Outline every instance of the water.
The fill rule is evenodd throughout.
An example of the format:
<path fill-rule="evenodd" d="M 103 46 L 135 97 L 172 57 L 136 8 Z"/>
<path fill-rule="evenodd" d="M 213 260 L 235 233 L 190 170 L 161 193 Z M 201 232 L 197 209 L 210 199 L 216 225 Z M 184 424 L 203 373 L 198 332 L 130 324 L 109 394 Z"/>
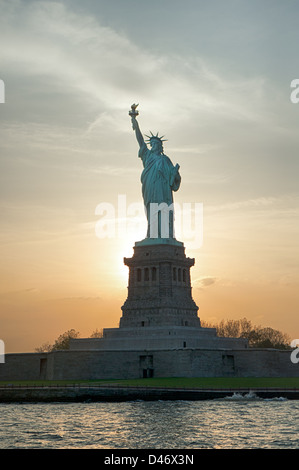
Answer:
<path fill-rule="evenodd" d="M 299 448 L 298 438 L 299 434 L 299 402 L 295 400 L 276 399 L 268 400 L 257 399 L 253 396 L 237 396 L 219 400 L 195 401 L 141 401 L 114 403 L 100 403 L 0 404 L 0 449 L 44 448 L 49 449 L 168 449 L 250 449 L 263 448 L 274 449 Z"/>

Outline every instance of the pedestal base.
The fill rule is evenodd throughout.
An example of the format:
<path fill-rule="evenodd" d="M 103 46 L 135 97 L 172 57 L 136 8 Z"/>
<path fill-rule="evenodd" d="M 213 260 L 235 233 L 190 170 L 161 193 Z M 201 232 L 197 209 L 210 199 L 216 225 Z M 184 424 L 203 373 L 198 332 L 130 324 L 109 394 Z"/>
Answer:
<path fill-rule="evenodd" d="M 191 290 L 190 267 L 194 265 L 194 259 L 186 258 L 184 244 L 173 239 L 171 243 L 158 243 L 156 239 L 147 239 L 135 244 L 133 258 L 124 258 L 124 262 L 129 268 L 129 275 L 128 296 L 122 308 L 122 315 L 119 326 L 123 328 L 174 326 L 179 327 L 183 326 L 200 327 L 200 321 L 197 315 L 198 308 L 192 297 Z"/>
<path fill-rule="evenodd" d="M 146 350 L 164 350 L 193 349 L 244 349 L 247 345 L 247 340 L 234 338 L 227 338 L 217 337 L 215 328 L 205 328 L 179 327 L 171 326 L 169 327 L 152 327 L 130 328 L 122 328 L 104 329 L 103 334 L 103 338 L 88 338 L 71 340 L 70 345 L 70 349 L 83 350 L 109 350 L 114 351 L 119 350 L 123 351 Z"/>

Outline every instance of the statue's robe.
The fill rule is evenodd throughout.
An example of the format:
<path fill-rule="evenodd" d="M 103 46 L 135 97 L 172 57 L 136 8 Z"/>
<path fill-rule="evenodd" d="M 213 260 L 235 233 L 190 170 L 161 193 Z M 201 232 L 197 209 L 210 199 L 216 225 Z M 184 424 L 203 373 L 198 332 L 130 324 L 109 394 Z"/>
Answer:
<path fill-rule="evenodd" d="M 160 204 L 165 203 L 170 207 L 173 203 L 173 191 L 177 191 L 180 187 L 181 179 L 178 168 L 174 166 L 169 158 L 163 154 L 158 154 L 149 149 L 145 143 L 140 147 L 139 156 L 143 163 L 144 168 L 141 177 L 143 199 L 146 210 L 148 222 L 148 238 L 150 235 L 150 204 L 153 203 Z M 173 209 L 170 215 L 169 237 L 173 239 Z M 159 223 L 159 236 L 161 236 L 161 227 Z"/>

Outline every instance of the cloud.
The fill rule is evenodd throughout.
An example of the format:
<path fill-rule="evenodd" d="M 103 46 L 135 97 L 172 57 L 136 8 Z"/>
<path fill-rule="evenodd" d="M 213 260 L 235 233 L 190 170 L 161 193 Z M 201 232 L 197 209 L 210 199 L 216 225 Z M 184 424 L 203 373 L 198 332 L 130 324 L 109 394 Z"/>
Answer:
<path fill-rule="evenodd" d="M 147 48 L 130 33 L 108 27 L 102 16 L 93 16 L 92 10 L 82 12 L 61 2 L 25 2 L 14 0 L 3 3 L 0 21 L 1 41 L 6 46 L 1 49 L 1 63 L 7 77 L 7 101 L 4 113 L 0 118 L 3 122 L 1 140 L 7 154 L 15 151 L 14 158 L 25 158 L 37 165 L 42 161 L 58 170 L 71 162 L 70 171 L 90 170 L 112 167 L 125 168 L 134 166 L 137 151 L 128 114 L 129 106 L 135 101 L 140 102 L 140 126 L 144 133 L 160 131 L 170 139 L 165 152 L 186 159 L 181 171 L 189 172 L 188 168 L 202 166 L 201 171 L 192 171 L 190 178 L 196 178 L 207 192 L 220 184 L 234 191 L 244 190 L 240 180 L 247 178 L 245 189 L 249 193 L 250 183 L 254 176 L 253 186 L 282 188 L 276 184 L 282 172 L 293 165 L 282 165 L 278 143 L 285 142 L 288 153 L 292 153 L 298 142 L 293 133 L 293 128 L 279 122 L 280 117 L 272 102 L 277 106 L 284 97 L 277 93 L 269 79 L 259 72 L 241 75 L 242 68 L 228 71 L 208 58 L 193 52 L 181 54 L 162 48 L 154 52 Z M 258 149 L 257 156 L 253 158 L 249 148 Z M 288 182 L 294 178 L 294 172 L 289 173 Z M 269 167 L 273 175 L 269 179 Z M 260 172 L 256 177 L 257 164 Z"/>
<path fill-rule="evenodd" d="M 103 299 L 102 297 L 98 296 L 80 296 L 82 297 L 77 296 L 74 296 L 70 297 L 61 297 L 57 298 L 47 299 L 48 302 L 76 302 L 80 301 L 81 302 L 98 301 L 102 301 Z"/>
<path fill-rule="evenodd" d="M 6 45 L 1 50 L 1 63 L 7 77 L 7 101 L 1 118 L 1 144 L 4 150 L 2 163 L 3 189 L 9 196 L 12 186 L 15 191 L 31 192 L 33 198 L 38 194 L 64 193 L 76 198 L 75 188 L 70 186 L 75 177 L 80 176 L 80 181 L 89 172 L 120 175 L 129 168 L 135 168 L 137 149 L 127 111 L 134 100 L 140 102 L 140 125 L 145 134 L 151 129 L 168 134 L 170 141 L 166 148 L 174 155 L 178 152 L 186 160 L 181 170 L 186 172 L 194 165 L 193 176 L 206 186 L 233 185 L 238 176 L 226 146 L 234 134 L 233 144 L 238 146 L 240 131 L 255 123 L 261 124 L 267 122 L 263 105 L 267 86 L 266 78 L 256 75 L 242 77 L 224 73 L 209 60 L 195 54 L 176 54 L 163 49 L 154 53 L 135 41 L 134 37 L 107 26 L 100 16 L 92 16 L 92 11 L 83 13 L 60 2 L 37 1 L 27 2 L 14 0 L 1 3 L 0 34 L 2 43 Z M 206 159 L 201 173 L 197 171 L 200 163 L 192 160 L 202 156 Z M 136 177 L 131 173 L 130 182 Z M 24 181 L 29 182 L 24 189 Z M 13 172 L 14 180 L 9 179 Z M 94 180 L 90 187 L 95 188 Z"/>
<path fill-rule="evenodd" d="M 200 277 L 202 278 L 195 279 L 193 282 L 195 288 L 203 288 L 208 287 L 216 283 L 219 280 L 215 277 Z"/>
<path fill-rule="evenodd" d="M 26 90 L 32 107 L 34 100 L 38 100 L 42 107 L 39 111 L 48 114 L 57 110 L 56 118 L 61 119 L 68 111 L 68 117 L 74 119 L 77 114 L 90 112 L 91 121 L 88 126 L 88 130 L 103 126 L 103 112 L 106 120 L 113 116 L 113 125 L 117 123 L 115 110 L 127 111 L 129 104 L 128 99 L 142 99 L 142 106 L 150 114 L 160 115 L 161 122 L 168 121 L 170 115 L 172 124 L 194 116 L 205 116 L 205 121 L 217 118 L 225 119 L 252 120 L 260 122 L 262 118 L 258 104 L 265 91 L 266 83 L 263 77 L 248 77 L 240 79 L 223 75 L 200 57 L 184 56 L 172 54 L 155 54 L 135 44 L 131 38 L 104 25 L 97 18 L 71 10 L 61 3 L 41 1 L 28 4 L 16 0 L 4 5 L 1 17 L 2 40 L 5 45 L 1 53 L 2 68 L 9 74 L 18 74 L 20 82 L 21 92 Z M 74 109 L 77 104 L 81 104 L 81 109 Z M 72 95 L 72 101 L 67 101 L 68 95 Z M 123 130 L 127 124 L 123 122 Z"/>
<path fill-rule="evenodd" d="M 276 224 L 275 233 L 292 228 L 295 229 L 298 227 L 299 203 L 299 195 L 290 193 L 291 194 L 283 194 L 279 196 L 268 196 L 249 199 L 240 200 L 233 202 L 229 202 L 224 204 L 214 205 L 204 207 L 204 214 L 209 220 L 216 219 L 223 221 L 225 218 L 230 224 L 234 221 L 242 227 L 241 221 L 245 222 L 252 225 L 254 221 L 255 230 L 262 226 L 266 230 L 272 230 L 272 224 Z"/>
<path fill-rule="evenodd" d="M 237 201 L 224 204 L 216 206 L 211 206 L 207 209 L 210 213 L 217 212 L 223 212 L 234 211 L 246 209 L 262 209 L 270 207 L 276 204 L 281 201 L 276 197 L 260 197 L 258 198 L 250 199 Z"/>
<path fill-rule="evenodd" d="M 24 294 L 25 295 L 30 294 L 34 294 L 39 293 L 39 290 L 36 288 L 31 287 L 33 288 L 28 288 L 15 291 L 9 291 L 0 293 L 0 297 L 10 297 L 15 298 L 16 295 L 20 295 Z"/>

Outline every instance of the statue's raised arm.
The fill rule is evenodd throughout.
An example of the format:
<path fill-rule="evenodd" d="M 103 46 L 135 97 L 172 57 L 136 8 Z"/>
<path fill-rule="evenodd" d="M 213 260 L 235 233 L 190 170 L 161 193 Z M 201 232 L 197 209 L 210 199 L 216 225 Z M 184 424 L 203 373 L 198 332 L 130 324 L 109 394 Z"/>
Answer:
<path fill-rule="evenodd" d="M 140 147 L 141 147 L 145 144 L 144 139 L 139 127 L 139 125 L 136 118 L 139 114 L 139 113 L 136 109 L 138 105 L 139 104 L 133 104 L 131 107 L 131 111 L 130 109 L 129 114 L 131 117 L 132 125 L 133 129 L 135 132 L 136 137 Z"/>

